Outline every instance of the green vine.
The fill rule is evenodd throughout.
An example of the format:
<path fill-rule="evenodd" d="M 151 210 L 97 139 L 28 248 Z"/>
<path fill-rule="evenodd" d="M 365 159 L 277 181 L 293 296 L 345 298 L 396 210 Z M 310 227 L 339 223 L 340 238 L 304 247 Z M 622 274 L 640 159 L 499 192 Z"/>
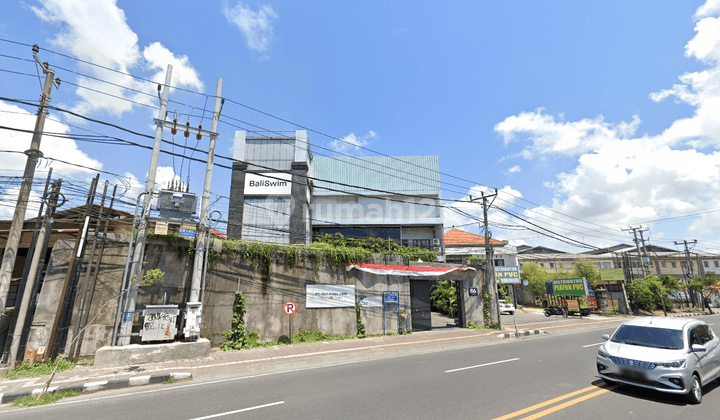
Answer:
<path fill-rule="evenodd" d="M 492 297 L 489 294 L 485 293 L 483 297 L 483 316 L 485 324 L 491 328 L 497 328 L 497 322 L 491 320 L 490 306 L 492 301 Z"/>
<path fill-rule="evenodd" d="M 239 240 L 222 240 L 222 247 L 221 254 L 230 255 L 239 255 L 244 259 L 253 262 L 255 268 L 262 267 L 268 270 L 270 275 L 273 255 L 275 255 L 291 268 L 296 266 L 306 259 L 316 264 L 323 262 L 327 264 L 334 270 L 338 269 L 342 264 L 355 263 L 369 260 L 373 254 L 395 255 L 403 257 L 410 261 L 416 261 L 420 258 L 424 261 L 433 261 L 437 258 L 434 252 L 414 247 L 402 247 L 391 241 L 388 249 L 388 241 L 377 238 L 344 238 L 341 234 L 320 236 L 311 245 L 283 245 L 260 242 L 247 242 Z"/>
<path fill-rule="evenodd" d="M 148 269 L 143 276 L 143 280 L 137 285 L 140 287 L 147 287 L 152 285 L 154 282 L 161 283 L 165 274 L 164 272 L 158 269 Z M 137 280 L 137 275 L 133 275 L 130 280 L 133 282 Z"/>
<path fill-rule="evenodd" d="M 355 303 L 356 313 L 357 336 L 359 338 L 365 338 L 366 334 L 366 329 L 365 325 L 362 320 L 361 311 L 361 307 L 362 307 L 361 303 L 357 302 Z"/>
<path fill-rule="evenodd" d="M 233 305 L 233 317 L 231 327 L 228 331 L 222 333 L 227 339 L 221 344 L 221 348 L 225 351 L 236 350 L 247 348 L 255 347 L 259 337 L 257 332 L 249 331 L 246 328 L 244 318 L 247 308 L 244 296 L 240 290 L 235 293 L 235 299 Z"/>

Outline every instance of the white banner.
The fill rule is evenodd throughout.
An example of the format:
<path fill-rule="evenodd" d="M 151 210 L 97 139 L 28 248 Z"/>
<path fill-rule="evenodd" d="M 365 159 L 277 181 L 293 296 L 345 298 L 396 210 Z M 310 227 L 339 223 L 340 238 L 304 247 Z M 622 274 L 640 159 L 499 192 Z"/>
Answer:
<path fill-rule="evenodd" d="M 355 307 L 355 286 L 337 285 L 322 285 L 316 284 L 314 285 L 306 285 L 306 308 L 324 308 L 351 307 Z"/>
<path fill-rule="evenodd" d="M 267 173 L 263 174 L 251 173 L 246 173 L 245 181 L 244 194 L 249 196 L 256 195 L 291 195 L 292 181 L 292 175 L 287 173 Z"/>

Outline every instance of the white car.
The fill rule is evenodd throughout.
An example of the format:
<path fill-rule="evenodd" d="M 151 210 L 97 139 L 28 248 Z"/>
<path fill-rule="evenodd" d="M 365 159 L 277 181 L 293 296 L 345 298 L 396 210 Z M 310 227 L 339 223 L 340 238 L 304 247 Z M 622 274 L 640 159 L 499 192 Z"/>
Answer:
<path fill-rule="evenodd" d="M 686 394 L 691 403 L 697 404 L 701 403 L 703 386 L 720 377 L 720 340 L 706 323 L 698 320 L 683 318 L 647 317 L 624 322 L 611 336 L 603 335 L 603 339 L 607 340 L 598 350 L 596 360 L 598 374 L 608 385 L 616 382 L 633 385 L 667 393 Z"/>
<path fill-rule="evenodd" d="M 514 314 L 515 310 L 515 308 L 512 303 L 510 303 L 503 299 L 500 299 L 499 302 L 500 314 L 505 313 Z"/>

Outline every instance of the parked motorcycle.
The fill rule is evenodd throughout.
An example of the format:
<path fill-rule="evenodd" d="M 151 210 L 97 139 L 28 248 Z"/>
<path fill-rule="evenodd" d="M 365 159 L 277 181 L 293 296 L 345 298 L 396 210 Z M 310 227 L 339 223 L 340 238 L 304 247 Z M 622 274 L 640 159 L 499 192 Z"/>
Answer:
<path fill-rule="evenodd" d="M 568 314 L 567 309 L 563 307 L 557 306 L 552 306 L 544 308 L 544 313 L 546 317 L 550 317 L 552 315 L 561 315 L 566 318 L 567 318 Z"/>

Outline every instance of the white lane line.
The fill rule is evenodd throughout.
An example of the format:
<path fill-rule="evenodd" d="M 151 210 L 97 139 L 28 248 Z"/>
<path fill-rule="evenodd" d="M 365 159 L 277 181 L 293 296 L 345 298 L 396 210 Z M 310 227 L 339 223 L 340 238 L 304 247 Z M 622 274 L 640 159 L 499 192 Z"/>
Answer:
<path fill-rule="evenodd" d="M 190 420 L 203 420 L 208 419 L 235 414 L 248 411 L 264 408 L 281 404 L 284 404 L 284 401 L 278 401 L 280 402 L 271 403 L 253 407 L 222 413 L 220 413 L 203 417 L 199 417 Z"/>
<path fill-rule="evenodd" d="M 596 346 L 604 344 L 606 342 L 601 342 L 597 343 L 591 344 L 583 346 L 582 347 L 584 348 Z"/>
<path fill-rule="evenodd" d="M 500 361 L 492 362 L 479 365 L 472 366 L 455 369 L 445 371 L 445 373 L 449 373 L 459 371 L 476 368 L 508 362 L 515 361 L 519 360 L 519 358 L 512 358 L 514 359 L 509 359 Z"/>

